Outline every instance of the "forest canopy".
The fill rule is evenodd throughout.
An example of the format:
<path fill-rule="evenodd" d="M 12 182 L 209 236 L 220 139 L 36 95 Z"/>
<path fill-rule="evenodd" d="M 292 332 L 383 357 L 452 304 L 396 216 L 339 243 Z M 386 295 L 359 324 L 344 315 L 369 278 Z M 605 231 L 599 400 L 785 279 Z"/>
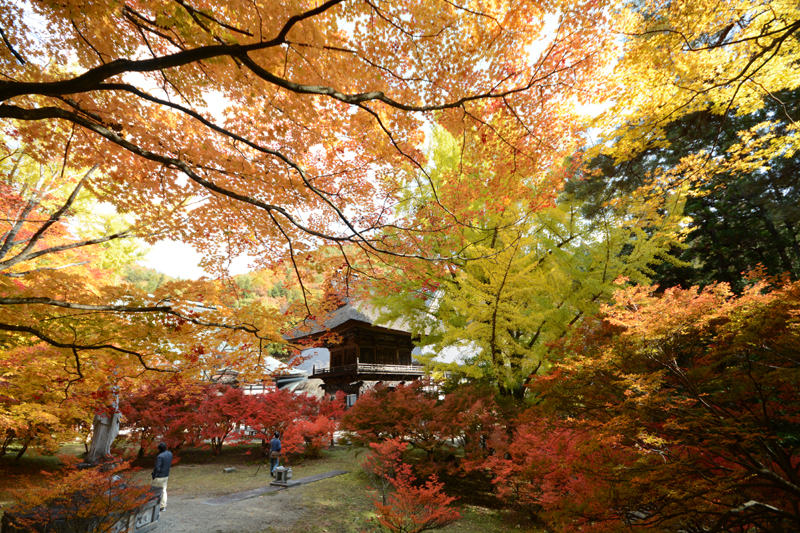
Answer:
<path fill-rule="evenodd" d="M 15 393 L 3 397 L 3 434 L 57 434 L 49 428 L 158 373 L 201 377 L 217 366 L 237 367 L 243 378 L 264 379 L 262 359 L 297 323 L 321 317 L 357 285 L 411 325 L 422 343 L 437 350 L 464 341 L 478 351 L 456 370 L 520 400 L 531 382 L 555 370 L 565 356 L 555 348 L 614 299 L 615 289 L 639 285 L 713 286 L 725 281 L 739 294 L 756 278 L 796 280 L 800 268 L 796 182 L 798 73 L 800 8 L 792 1 L 599 0 L 374 2 L 370 0 L 45 2 L 0 1 L 0 207 L 0 384 Z M 170 280 L 138 276 L 134 266 L 146 246 L 165 238 L 188 243 L 204 253 L 202 266 L 214 279 Z M 253 272 L 234 280 L 227 271 L 233 257 L 251 256 Z M 32 414 L 19 406 L 46 406 Z"/>

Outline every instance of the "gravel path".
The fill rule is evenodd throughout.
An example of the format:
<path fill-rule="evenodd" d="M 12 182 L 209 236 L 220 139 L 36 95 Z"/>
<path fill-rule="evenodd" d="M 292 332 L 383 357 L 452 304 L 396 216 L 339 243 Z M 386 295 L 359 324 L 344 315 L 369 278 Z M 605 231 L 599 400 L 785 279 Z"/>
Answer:
<path fill-rule="evenodd" d="M 166 511 L 161 514 L 155 533 L 267 533 L 280 532 L 290 528 L 305 517 L 309 510 L 303 503 L 302 486 L 265 494 L 261 496 L 222 505 L 212 506 L 201 502 L 208 500 L 208 496 L 200 496 L 188 498 L 179 495 L 169 496 L 169 505 Z"/>
<path fill-rule="evenodd" d="M 306 514 L 308 509 L 303 505 L 302 488 L 306 484 L 349 473 L 340 469 L 301 478 L 292 481 L 300 484 L 287 489 L 271 485 L 210 499 L 205 496 L 188 497 L 179 495 L 169 498 L 169 509 L 162 513 L 159 520 L 157 530 L 172 533 L 194 532 L 199 533 L 258 533 L 283 531 L 291 527 Z"/>

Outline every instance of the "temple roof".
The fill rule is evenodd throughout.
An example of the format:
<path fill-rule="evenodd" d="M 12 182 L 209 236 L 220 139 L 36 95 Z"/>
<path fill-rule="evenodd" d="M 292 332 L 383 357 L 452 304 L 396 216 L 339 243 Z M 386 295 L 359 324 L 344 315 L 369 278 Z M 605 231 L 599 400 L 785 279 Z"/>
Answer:
<path fill-rule="evenodd" d="M 381 314 L 381 310 L 364 301 L 352 303 L 348 302 L 327 314 L 324 321 L 308 320 L 303 324 L 294 329 L 290 334 L 286 335 L 286 340 L 294 340 L 331 330 L 349 321 L 361 322 L 373 326 Z M 409 333 L 411 329 L 401 320 L 397 320 L 376 327 Z"/>

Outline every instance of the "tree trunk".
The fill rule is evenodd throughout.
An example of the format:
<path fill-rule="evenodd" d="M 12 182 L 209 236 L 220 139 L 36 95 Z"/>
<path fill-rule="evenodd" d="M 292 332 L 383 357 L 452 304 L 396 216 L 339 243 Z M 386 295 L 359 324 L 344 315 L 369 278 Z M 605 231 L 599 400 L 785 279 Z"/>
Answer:
<path fill-rule="evenodd" d="M 1 447 L 0 448 L 0 458 L 1 458 L 6 454 L 8 446 L 12 443 L 15 438 L 14 434 L 7 436 L 4 440 Z"/>
<path fill-rule="evenodd" d="M 119 425 L 120 415 L 116 411 L 113 416 L 109 417 L 104 415 L 95 415 L 93 423 L 93 431 L 90 449 L 86 459 L 86 463 L 95 464 L 101 462 L 105 456 L 110 455 L 111 446 L 119 431 Z"/>
<path fill-rule="evenodd" d="M 26 451 L 28 447 L 30 442 L 32 441 L 32 437 L 26 440 L 21 450 L 19 451 L 14 460 L 15 462 L 19 461 Z"/>

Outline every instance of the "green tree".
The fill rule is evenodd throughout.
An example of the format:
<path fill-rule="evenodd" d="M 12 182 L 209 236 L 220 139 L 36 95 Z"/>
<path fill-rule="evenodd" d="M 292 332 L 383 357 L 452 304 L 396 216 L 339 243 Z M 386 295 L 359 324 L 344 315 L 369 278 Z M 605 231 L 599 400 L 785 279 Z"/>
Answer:
<path fill-rule="evenodd" d="M 174 278 L 150 268 L 139 266 L 141 265 L 127 265 L 122 269 L 121 274 L 123 280 L 134 285 L 140 289 L 148 293 L 154 291 L 167 281 L 174 281 Z"/>
<path fill-rule="evenodd" d="M 656 268 L 655 281 L 664 287 L 702 285 L 722 280 L 738 291 L 745 287 L 742 272 L 755 270 L 760 264 L 768 275 L 776 275 L 786 272 L 794 279 L 800 278 L 800 207 L 797 200 L 800 195 L 796 179 L 800 163 L 790 152 L 782 151 L 764 159 L 760 168 L 740 170 L 736 167 L 710 175 L 696 185 L 686 204 L 685 215 L 691 219 L 685 245 L 674 251 L 681 263 L 665 263 Z M 682 159 L 705 152 L 718 154 L 719 158 L 730 159 L 729 150 L 741 140 L 738 133 L 768 122 L 778 135 L 786 135 L 796 119 L 800 118 L 800 90 L 782 92 L 764 100 L 764 107 L 752 113 L 725 117 L 706 111 L 700 111 L 669 123 L 664 128 L 664 143 L 653 143 L 629 160 L 618 162 L 608 155 L 597 156 L 590 164 L 597 172 L 568 181 L 565 189 L 583 201 L 583 213 L 590 218 L 601 212 L 616 198 L 656 187 L 663 174 L 680 165 Z"/>
<path fill-rule="evenodd" d="M 550 344 L 564 336 L 572 325 L 585 316 L 595 313 L 612 293 L 620 276 L 636 283 L 646 283 L 653 271 L 651 266 L 665 259 L 667 250 L 681 238 L 683 195 L 670 194 L 658 204 L 629 199 L 624 216 L 607 209 L 590 220 L 581 216 L 580 204 L 565 194 L 544 203 L 531 180 L 527 196 L 502 199 L 504 206 L 494 210 L 485 203 L 472 203 L 470 224 L 452 228 L 448 234 L 430 233 L 431 246 L 446 256 L 461 255 L 463 259 L 394 272 L 387 295 L 378 302 L 387 310 L 382 320 L 404 319 L 432 354 L 421 358 L 438 370 L 455 370 L 473 378 L 490 377 L 504 394 L 522 395 L 527 378 L 549 365 Z M 474 166 L 475 174 L 465 174 L 452 137 L 440 130 L 435 137 L 430 174 L 433 180 L 481 183 L 480 162 Z M 436 354 L 455 347 L 471 354 L 459 362 L 443 365 L 435 362 Z M 425 197 L 414 196 L 414 189 L 407 200 L 419 219 L 426 218 Z"/>

